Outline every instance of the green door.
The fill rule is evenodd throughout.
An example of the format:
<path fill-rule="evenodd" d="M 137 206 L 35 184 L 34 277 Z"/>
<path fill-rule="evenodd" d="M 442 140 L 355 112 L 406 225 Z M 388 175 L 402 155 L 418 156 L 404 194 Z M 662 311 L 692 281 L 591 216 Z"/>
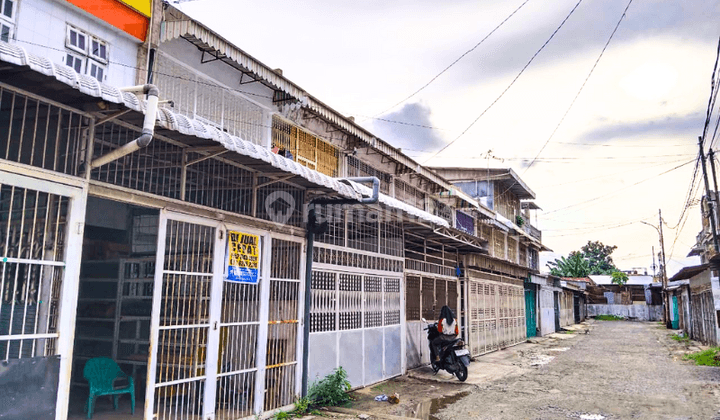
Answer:
<path fill-rule="evenodd" d="M 673 296 L 673 311 L 672 328 L 675 329 L 679 329 L 679 312 L 677 296 Z"/>
<path fill-rule="evenodd" d="M 534 285 L 525 284 L 525 298 L 526 320 L 526 331 L 527 337 L 535 337 L 537 333 L 536 326 L 536 290 Z"/>

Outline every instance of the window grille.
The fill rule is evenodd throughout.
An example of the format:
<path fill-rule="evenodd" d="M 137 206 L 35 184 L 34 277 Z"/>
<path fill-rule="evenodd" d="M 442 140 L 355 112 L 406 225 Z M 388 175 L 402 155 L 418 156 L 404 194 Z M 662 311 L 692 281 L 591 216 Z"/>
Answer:
<path fill-rule="evenodd" d="M 50 264 L 64 261 L 66 223 L 69 199 L 61 196 L 8 185 L 0 184 L 0 252 L 0 338 L 0 356 L 1 360 L 48 356 L 56 353 L 56 338 L 29 338 L 35 334 L 56 334 L 60 303 L 60 293 L 64 266 Z M 23 339 L 12 337 L 26 335 Z"/>
<path fill-rule="evenodd" d="M 425 194 L 418 189 L 399 179 L 395 179 L 395 198 L 399 200 L 423 210 L 425 209 Z"/>
<path fill-rule="evenodd" d="M 423 277 L 422 280 L 421 298 L 422 310 L 422 317 L 428 320 L 432 320 L 436 319 L 436 315 L 440 316 L 439 315 L 439 308 L 435 309 L 435 282 L 433 278 Z"/>
<path fill-rule="evenodd" d="M 420 284 L 421 280 L 420 277 L 412 276 L 406 276 L 406 318 L 409 320 L 420 320 L 421 316 L 420 311 L 421 294 L 420 293 Z"/>
<path fill-rule="evenodd" d="M 533 248 L 529 248 L 528 250 L 529 256 L 529 267 L 532 269 L 538 270 L 539 268 L 539 254 L 537 250 Z"/>
<path fill-rule="evenodd" d="M 341 250 L 322 247 L 314 247 L 313 260 L 315 263 L 328 264 L 340 266 L 395 272 L 399 273 L 403 272 L 403 261 L 371 255 L 367 255 Z"/>
<path fill-rule="evenodd" d="M 383 281 L 385 305 L 384 310 L 384 325 L 395 325 L 400 324 L 401 311 L 400 308 L 401 299 L 400 280 L 399 278 L 384 278 Z"/>
<path fill-rule="evenodd" d="M 389 194 L 390 189 L 390 185 L 392 182 L 392 177 L 388 174 L 372 167 L 353 156 L 347 156 L 347 177 L 364 177 L 373 176 L 378 178 L 380 182 L 380 190 L 382 193 Z"/>
<path fill-rule="evenodd" d="M 348 247 L 360 250 L 374 252 L 378 252 L 378 221 L 379 217 L 378 212 L 374 210 L 358 209 L 353 209 L 348 212 Z"/>
<path fill-rule="evenodd" d="M 432 208 L 432 212 L 434 215 L 442 218 L 452 224 L 452 208 L 448 205 L 436 199 L 432 199 L 431 202 Z"/>
<path fill-rule="evenodd" d="M 83 134 L 89 127 L 82 115 L 76 112 L 50 104 L 41 100 L 26 96 L 4 87 L 0 87 L 0 119 L 5 122 L 0 125 L 0 159 L 21 163 L 70 175 L 78 175 L 79 163 L 84 157 L 81 145 Z"/>
<path fill-rule="evenodd" d="M 517 240 L 516 240 L 509 237 L 507 238 L 508 260 L 514 263 L 517 263 Z"/>
<path fill-rule="evenodd" d="M 362 327 L 362 276 L 342 273 L 341 272 L 339 280 L 338 296 L 339 308 L 339 326 L 340 330 L 358 329 Z"/>
<path fill-rule="evenodd" d="M 275 222 L 297 226 L 301 226 L 303 222 L 302 206 L 304 202 L 304 194 L 303 190 L 285 183 L 279 182 L 275 182 L 258 189 L 257 192 L 257 203 L 256 214 L 258 218 Z M 263 177 L 258 177 L 258 183 L 262 184 L 273 181 L 269 178 Z"/>
<path fill-rule="evenodd" d="M 339 205 L 324 205 L 315 207 L 316 215 L 319 222 L 328 221 L 328 227 L 325 233 L 321 235 L 317 235 L 315 240 L 322 243 L 340 246 L 345 246 L 345 210 L 343 206 Z"/>
<path fill-rule="evenodd" d="M 400 257 L 404 256 L 404 247 L 403 228 L 401 222 L 380 222 L 380 244 L 379 253 Z"/>
<path fill-rule="evenodd" d="M 208 159 L 187 167 L 185 201 L 245 215 L 252 215 L 253 178 L 253 174 L 249 171 L 234 165 L 215 159 Z M 203 156 L 196 153 L 187 153 L 187 160 L 192 161 Z"/>
<path fill-rule="evenodd" d="M 155 82 L 163 99 L 173 100 L 174 106 L 173 111 L 192 118 L 196 118 L 212 125 L 227 133 L 257 144 L 263 144 L 264 132 L 267 126 L 264 120 L 264 113 L 262 107 L 247 99 L 239 92 L 216 83 L 193 70 L 175 61 L 163 53 L 158 53 L 155 75 Z"/>
<path fill-rule="evenodd" d="M 301 164 L 329 176 L 334 177 L 338 177 L 339 161 L 339 153 L 337 149 L 329 143 L 305 130 L 276 116 L 273 116 L 272 125 L 272 136 L 273 150 L 280 154 Z"/>
<path fill-rule="evenodd" d="M 519 247 L 519 258 L 518 263 L 523 266 L 528 266 L 528 257 L 527 248 L 524 244 L 520 244 Z"/>
<path fill-rule="evenodd" d="M 266 396 L 264 407 L 266 411 L 292 404 L 296 395 L 295 384 L 295 374 L 297 367 L 297 340 L 299 315 L 298 296 L 300 284 L 300 261 L 301 243 L 273 238 L 272 243 L 272 252 L 268 330 L 265 391 Z"/>
<path fill-rule="evenodd" d="M 505 257 L 505 240 L 504 235 L 500 233 L 496 233 L 494 236 L 493 241 L 494 257 L 504 259 Z"/>
<path fill-rule="evenodd" d="M 175 199 L 180 199 L 182 156 L 182 149 L 156 137 L 147 147 L 95 169 L 91 173 L 91 179 Z M 105 123 L 95 127 L 94 156 L 98 157 L 132 141 L 140 136 L 140 131 L 113 123 Z"/>
<path fill-rule="evenodd" d="M 365 318 L 364 327 L 367 328 L 378 327 L 383 325 L 383 298 L 382 291 L 383 279 L 380 277 L 371 277 L 367 276 L 364 280 L 365 310 Z"/>
<path fill-rule="evenodd" d="M 310 325 L 311 332 L 336 331 L 336 301 L 335 297 L 336 291 L 336 274 L 331 272 L 313 270 L 312 274 L 311 287 L 312 287 Z"/>

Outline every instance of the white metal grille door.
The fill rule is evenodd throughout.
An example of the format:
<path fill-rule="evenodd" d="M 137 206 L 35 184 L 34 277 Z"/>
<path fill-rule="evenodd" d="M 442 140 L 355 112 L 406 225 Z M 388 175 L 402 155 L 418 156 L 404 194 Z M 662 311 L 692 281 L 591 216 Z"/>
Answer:
<path fill-rule="evenodd" d="M 468 283 L 468 310 L 470 324 L 468 338 L 471 354 L 476 356 L 525 341 L 525 312 L 524 290 L 522 286 L 470 279 Z"/>
<path fill-rule="evenodd" d="M 272 238 L 272 249 L 268 322 L 265 376 L 265 393 L 264 410 L 268 411 L 292 404 L 297 394 L 297 380 L 299 371 L 298 367 L 297 356 L 299 329 L 299 307 L 298 302 L 300 286 L 301 266 L 301 254 L 302 244 L 298 242 Z"/>
<path fill-rule="evenodd" d="M 210 326 L 211 288 L 213 277 L 216 242 L 216 227 L 177 220 L 163 218 L 161 220 L 160 238 L 164 238 L 164 246 L 159 247 L 154 299 L 154 323 L 157 327 L 154 338 L 155 363 L 151 363 L 149 377 L 154 369 L 154 387 L 149 387 L 148 395 L 154 391 L 149 401 L 154 401 L 152 412 L 148 416 L 149 400 L 146 404 L 146 418 L 181 420 L 198 418 L 202 414 L 206 383 L 206 367 Z"/>
<path fill-rule="evenodd" d="M 2 281 L 0 285 L 0 360 L 15 359 L 56 354 L 57 319 L 64 266 L 65 233 L 70 198 L 9 185 L 0 185 L 0 260 Z"/>
<path fill-rule="evenodd" d="M 311 382 L 320 379 L 341 365 L 348 373 L 349 381 L 353 387 L 371 384 L 401 374 L 403 353 L 401 318 L 403 308 L 400 278 L 320 270 L 313 270 L 310 325 L 311 330 L 309 378 Z"/>
<path fill-rule="evenodd" d="M 56 419 L 66 419 L 73 343 L 82 232 L 85 210 L 85 196 L 80 189 L 0 171 L 0 291 L 0 360 L 22 359 L 57 355 L 61 356 L 56 411 Z"/>
<path fill-rule="evenodd" d="M 219 356 L 218 364 L 219 370 L 217 382 L 216 401 L 216 419 L 231 420 L 249 416 L 254 412 L 255 396 L 255 387 L 257 375 L 257 360 L 256 353 L 260 320 L 261 298 L 260 288 L 262 280 L 256 284 L 229 282 L 223 282 L 221 321 L 220 325 Z"/>

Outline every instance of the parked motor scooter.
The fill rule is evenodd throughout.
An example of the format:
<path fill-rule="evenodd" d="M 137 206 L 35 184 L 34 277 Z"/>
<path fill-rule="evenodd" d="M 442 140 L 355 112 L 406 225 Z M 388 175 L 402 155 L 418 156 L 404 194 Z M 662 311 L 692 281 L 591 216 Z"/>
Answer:
<path fill-rule="evenodd" d="M 432 369 L 437 373 L 440 369 L 446 370 L 448 373 L 453 374 L 461 381 L 466 381 L 468 374 L 467 366 L 470 364 L 470 354 L 469 350 L 464 348 L 464 343 L 461 338 L 457 338 L 442 345 L 441 350 L 440 360 L 435 362 L 435 356 L 432 341 L 441 334 L 437 328 L 437 323 L 428 323 L 427 319 L 422 318 L 422 322 L 428 325 L 424 330 L 428 331 L 428 338 L 430 350 L 430 356 Z"/>

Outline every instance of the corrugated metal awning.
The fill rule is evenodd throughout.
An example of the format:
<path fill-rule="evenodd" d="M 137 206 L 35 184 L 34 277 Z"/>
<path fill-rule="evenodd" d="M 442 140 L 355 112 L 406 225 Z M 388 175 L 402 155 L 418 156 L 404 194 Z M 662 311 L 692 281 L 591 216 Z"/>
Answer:
<path fill-rule="evenodd" d="M 288 174 L 293 174 L 310 184 L 309 187 L 318 187 L 332 191 L 345 198 L 359 199 L 372 193 L 368 187 L 352 182 L 346 182 L 326 175 L 306 167 L 294 161 L 273 153 L 268 149 L 227 133 L 216 128 L 172 111 L 166 108 L 159 108 L 158 113 L 157 131 L 167 130 L 194 138 L 211 140 L 251 162 L 247 165 L 261 169 L 272 167 Z M 75 72 L 72 68 L 60 64 L 56 64 L 46 58 L 27 53 L 22 47 L 0 41 L 0 61 L 23 67 L 28 67 L 33 71 L 49 78 L 39 83 L 33 73 L 26 74 L 29 80 L 21 81 L 22 72 L 8 73 L 8 80 L 12 79 L 27 87 L 34 87 L 35 93 L 42 94 L 43 87 L 50 89 L 48 82 L 54 80 L 64 85 L 67 92 L 60 92 L 57 87 L 53 90 L 58 97 L 66 97 L 75 100 L 69 93 L 78 91 L 85 95 L 119 105 L 142 114 L 145 112 L 146 103 L 139 100 L 135 94 L 124 92 L 115 87 L 98 82 L 95 78 Z M 380 194 L 380 204 L 400 210 L 410 216 L 440 227 L 449 227 L 447 221 L 432 214 L 409 205 L 384 194 Z"/>
<path fill-rule="evenodd" d="M 228 63 L 235 63 L 253 74 L 261 81 L 297 99 L 308 109 L 350 134 L 355 136 L 393 160 L 411 169 L 420 175 L 438 185 L 448 192 L 456 189 L 440 176 L 402 153 L 396 148 L 359 126 L 349 118 L 336 111 L 321 101 L 306 92 L 301 88 L 274 70 L 248 54 L 201 23 L 193 19 L 181 11 L 169 5 L 173 12 L 163 23 L 164 28 L 160 36 L 160 41 L 165 42 L 180 38 L 187 40 L 201 50 L 216 54 Z"/>

